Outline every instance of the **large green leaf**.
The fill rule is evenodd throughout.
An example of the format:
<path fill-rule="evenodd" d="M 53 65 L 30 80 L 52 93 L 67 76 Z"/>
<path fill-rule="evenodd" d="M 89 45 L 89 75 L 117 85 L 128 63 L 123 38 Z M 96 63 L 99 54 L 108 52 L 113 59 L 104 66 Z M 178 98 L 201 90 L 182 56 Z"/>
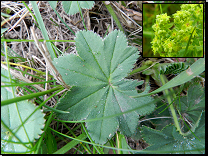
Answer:
<path fill-rule="evenodd" d="M 155 106 L 152 102 L 152 97 L 132 98 L 130 97 L 138 95 L 135 87 L 142 84 L 142 81 L 139 82 L 135 80 L 125 79 L 125 78 L 131 70 L 136 60 L 139 56 L 136 48 L 127 46 L 126 36 L 121 32 L 116 30 L 111 33 L 103 40 L 97 35 L 91 31 L 79 31 L 76 35 L 76 48 L 79 55 L 70 54 L 66 54 L 53 61 L 54 65 L 58 70 L 66 84 L 73 86 L 69 92 L 59 101 L 56 108 L 62 110 L 71 112 L 68 114 L 58 114 L 58 118 L 65 120 L 78 120 L 99 118 L 109 116 L 127 111 L 136 108 L 132 112 L 121 114 L 123 115 L 98 120 L 91 122 L 87 122 L 86 124 L 88 131 L 92 138 L 97 143 L 104 144 L 107 140 L 107 138 L 111 138 L 118 128 L 124 135 L 131 135 L 134 131 L 138 123 L 138 119 L 139 115 L 144 115 L 153 111 Z M 138 110 L 137 107 L 141 107 Z"/>
<path fill-rule="evenodd" d="M 62 3 L 64 10 L 67 14 L 72 15 L 79 12 L 79 7 L 85 9 L 91 9 L 93 7 L 94 3 L 94 1 L 62 1 Z"/>
<path fill-rule="evenodd" d="M 195 137 L 192 133 L 186 136 L 186 137 L 182 135 L 177 131 L 176 130 L 175 126 L 171 125 L 166 126 L 163 130 L 160 131 L 152 129 L 146 126 L 142 127 L 142 132 L 144 139 L 150 146 L 148 147 L 144 150 L 153 151 L 156 153 L 164 153 L 193 154 L 200 154 L 205 153 L 205 112 L 203 112 L 201 116 L 200 122 L 197 127 L 194 133 Z M 198 137 L 196 139 L 195 135 L 196 136 Z"/>
<path fill-rule="evenodd" d="M 33 145 L 34 139 L 37 139 L 42 132 L 41 130 L 44 126 L 44 115 L 40 110 L 36 110 L 34 114 L 32 114 L 36 107 L 35 105 L 28 101 L 20 101 L 22 102 L 18 102 L 3 106 L 1 106 L 1 152 L 20 153 L 27 152 L 31 153 Z M 8 99 L 13 98 L 12 88 L 10 87 L 1 87 L 1 100 L 5 100 Z M 8 71 L 1 69 L 1 82 L 4 84 L 8 84 L 8 82 L 10 82 L 8 78 Z M 15 92 L 15 88 L 13 88 L 14 90 Z"/>

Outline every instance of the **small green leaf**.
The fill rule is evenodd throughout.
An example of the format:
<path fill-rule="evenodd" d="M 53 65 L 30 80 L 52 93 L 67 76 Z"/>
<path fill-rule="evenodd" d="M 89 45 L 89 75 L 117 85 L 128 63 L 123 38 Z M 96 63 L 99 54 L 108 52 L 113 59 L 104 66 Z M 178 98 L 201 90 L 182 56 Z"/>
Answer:
<path fill-rule="evenodd" d="M 161 66 L 160 73 L 161 74 L 178 74 L 187 69 L 189 66 L 185 65 L 183 62 L 179 62 L 177 63 L 171 63 L 167 65 Z"/>
<path fill-rule="evenodd" d="M 139 107 L 140 108 L 129 113 L 114 117 L 108 118 L 86 123 L 87 130 L 92 138 L 97 143 L 104 144 L 107 140 L 107 138 L 111 138 L 118 128 L 125 135 L 131 135 L 135 130 L 138 123 L 138 119 L 139 115 L 144 115 L 153 111 L 155 107 L 154 103 L 149 103 L 152 101 L 152 97 L 134 98 L 130 97 L 138 95 L 137 91 L 135 89 L 136 86 L 141 85 L 143 81 L 139 82 L 135 80 L 125 79 L 125 78 L 131 70 L 136 60 L 139 56 L 136 48 L 127 46 L 126 37 L 122 32 L 115 30 L 104 39 L 102 39 L 97 35 L 91 31 L 79 31 L 76 35 L 76 48 L 79 55 L 70 54 L 66 54 L 60 57 L 53 62 L 66 84 L 73 86 L 69 92 L 59 101 L 56 108 L 62 110 L 71 112 L 68 114 L 58 114 L 58 118 L 65 120 L 78 120 L 91 119 L 105 117 L 120 113 Z"/>
<path fill-rule="evenodd" d="M 25 100 L 26 101 L 17 102 L 9 105 L 1 106 L 1 150 L 4 152 L 13 152 L 11 153 L 18 152 L 31 152 L 33 145 L 34 139 L 38 139 L 40 134 L 42 133 L 41 129 L 44 127 L 44 114 L 39 110 L 35 110 L 37 111 L 33 114 L 32 115 L 33 112 L 36 108 L 36 106 L 30 102 Z M 1 87 L 1 100 L 5 100 L 8 99 L 13 98 L 12 88 L 10 87 Z M 7 71 L 2 68 L 1 71 L 2 76 L 1 77 L 2 82 L 9 82 L 8 75 L 8 71 Z M 22 123 L 26 120 L 28 120 L 24 123 Z"/>
<path fill-rule="evenodd" d="M 201 111 L 205 109 L 205 92 L 203 88 L 202 88 L 200 84 L 195 84 L 189 88 L 187 92 L 187 96 L 185 96 L 180 98 L 180 106 L 179 103 L 179 99 L 178 99 L 174 102 L 176 103 L 181 114 L 183 114 L 186 119 L 193 125 L 197 122 L 198 119 L 201 114 Z M 187 126 L 183 127 L 186 128 L 186 127 Z"/>
<path fill-rule="evenodd" d="M 144 150 L 153 151 L 156 153 L 168 153 L 187 154 L 200 154 L 205 153 L 205 113 L 202 113 L 201 119 L 199 125 L 196 129 L 195 134 L 196 135 L 198 139 L 197 140 L 193 134 L 191 134 L 185 137 L 179 134 L 178 130 L 177 132 L 175 126 L 171 125 L 166 126 L 163 130 L 160 131 L 152 129 L 146 126 L 142 127 L 142 132 L 144 139 L 150 146 L 148 147 Z"/>
<path fill-rule="evenodd" d="M 79 7 L 83 9 L 91 9 L 94 5 L 94 1 L 62 1 L 62 3 L 64 10 L 67 14 L 72 15 L 79 12 Z M 78 4 L 79 2 L 79 6 Z"/>

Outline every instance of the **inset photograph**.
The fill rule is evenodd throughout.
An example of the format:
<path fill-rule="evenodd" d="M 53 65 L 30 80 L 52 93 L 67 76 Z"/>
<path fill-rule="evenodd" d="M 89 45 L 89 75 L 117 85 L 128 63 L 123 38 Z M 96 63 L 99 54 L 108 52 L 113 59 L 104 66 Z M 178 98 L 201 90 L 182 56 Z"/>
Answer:
<path fill-rule="evenodd" d="M 145 57 L 178 57 L 176 58 L 183 57 L 204 57 L 204 49 L 203 51 L 204 45 L 204 18 L 203 4 L 198 3 L 192 4 L 171 4 L 173 3 L 166 4 L 158 3 L 160 4 L 150 3 L 143 3 L 143 51 L 142 56 Z"/>

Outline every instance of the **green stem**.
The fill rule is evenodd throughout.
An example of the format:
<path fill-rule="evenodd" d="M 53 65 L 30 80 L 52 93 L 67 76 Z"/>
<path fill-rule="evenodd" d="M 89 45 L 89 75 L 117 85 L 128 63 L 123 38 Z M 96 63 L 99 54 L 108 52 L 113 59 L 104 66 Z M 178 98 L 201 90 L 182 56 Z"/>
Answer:
<path fill-rule="evenodd" d="M 45 91 L 31 94 L 18 97 L 17 97 L 10 99 L 2 101 L 1 102 L 1 106 L 8 105 L 9 104 L 18 102 L 24 100 L 31 99 L 35 97 L 40 96 L 53 92 L 62 88 L 64 87 L 60 86 L 46 91 Z"/>
<path fill-rule="evenodd" d="M 116 23 L 116 24 L 121 31 L 125 34 L 125 33 L 121 25 L 121 24 L 118 19 L 115 13 L 114 12 L 113 8 L 112 8 L 110 3 L 108 4 L 105 3 L 108 1 L 102 1 L 103 3 L 106 7 L 113 18 Z"/>
<path fill-rule="evenodd" d="M 171 98 L 168 92 L 168 89 L 164 90 L 164 91 L 167 96 L 168 103 L 172 105 L 170 105 L 169 109 L 170 108 L 172 115 L 172 116 L 174 120 L 174 121 L 177 131 L 179 131 L 180 134 L 182 134 L 179 124 L 175 110 L 173 104 L 171 104 L 171 99 Z M 160 74 L 160 78 L 163 85 L 165 84 L 165 79 L 166 77 L 162 74 Z"/>
<path fill-rule="evenodd" d="M 159 4 L 160 6 L 161 14 L 163 14 L 163 12 L 161 4 Z"/>
<path fill-rule="evenodd" d="M 79 5 L 79 4 L 78 0 L 77 3 L 80 13 L 83 23 L 85 30 L 87 30 L 86 25 L 85 25 L 83 16 L 82 11 Z"/>
<path fill-rule="evenodd" d="M 105 38 L 108 32 L 109 27 L 110 29 L 110 23 L 109 26 L 108 26 L 103 38 Z"/>

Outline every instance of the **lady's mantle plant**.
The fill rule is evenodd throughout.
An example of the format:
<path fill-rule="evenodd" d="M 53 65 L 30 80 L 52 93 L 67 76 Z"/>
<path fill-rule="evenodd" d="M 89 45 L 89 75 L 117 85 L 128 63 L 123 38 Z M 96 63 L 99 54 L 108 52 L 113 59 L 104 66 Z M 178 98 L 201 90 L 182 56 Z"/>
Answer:
<path fill-rule="evenodd" d="M 159 53 L 161 57 L 202 57 L 203 55 L 203 4 L 182 4 L 181 6 L 181 10 L 176 12 L 173 16 L 174 20 L 174 24 L 170 23 L 170 16 L 167 15 L 167 13 L 162 14 L 156 16 L 156 22 L 152 27 L 155 32 L 155 37 L 152 42 L 151 41 L 154 54 Z M 170 28 L 173 26 L 173 27 L 172 31 Z M 188 48 L 187 46 L 188 43 Z"/>
<path fill-rule="evenodd" d="M 79 55 L 69 54 L 65 54 L 57 59 L 54 59 L 54 66 L 57 68 L 66 84 L 73 86 L 62 99 L 58 102 L 56 109 L 63 110 L 70 113 L 58 114 L 58 118 L 65 120 L 85 120 L 95 119 L 94 121 L 90 122 L 86 122 L 86 126 L 89 133 L 93 140 L 97 143 L 103 144 L 114 135 L 117 130 L 121 131 L 125 135 L 129 135 L 133 134 L 138 124 L 139 115 L 144 115 L 153 111 L 155 106 L 152 102 L 153 98 L 149 97 L 132 98 L 132 96 L 138 95 L 135 87 L 142 84 L 142 81 L 139 82 L 135 80 L 125 79 L 125 78 L 131 70 L 138 57 L 138 53 L 136 48 L 127 46 L 126 36 L 122 32 L 115 30 L 102 40 L 99 36 L 91 31 L 79 31 L 76 35 L 76 48 Z M 148 90 L 144 91 L 148 93 Z M 130 111 L 127 113 L 123 112 Z"/>

